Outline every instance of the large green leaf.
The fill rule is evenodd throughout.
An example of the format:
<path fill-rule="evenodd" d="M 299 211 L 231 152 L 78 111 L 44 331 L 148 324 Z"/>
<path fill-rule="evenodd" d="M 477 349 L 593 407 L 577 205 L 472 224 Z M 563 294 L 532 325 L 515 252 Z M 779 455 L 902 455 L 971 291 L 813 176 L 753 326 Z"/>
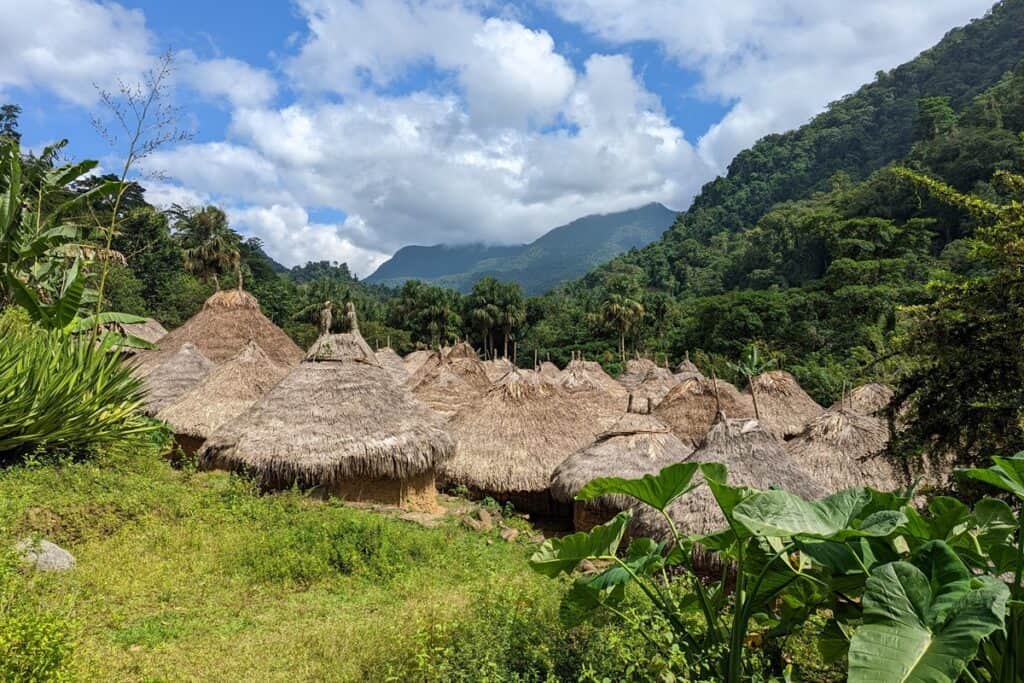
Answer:
<path fill-rule="evenodd" d="M 860 536 L 887 536 L 906 521 L 903 512 L 896 510 L 878 510 L 861 519 L 860 515 L 874 502 L 870 489 L 845 489 L 819 501 L 809 501 L 788 492 L 780 490 L 759 492 L 746 498 L 735 507 L 733 514 L 734 519 L 755 534 L 763 536 L 790 537 L 799 536 L 838 540 Z"/>
<path fill-rule="evenodd" d="M 576 496 L 576 500 L 585 501 L 609 494 L 622 494 L 630 496 L 658 510 L 664 510 L 671 502 L 690 489 L 692 480 L 698 468 L 697 463 L 678 463 L 667 467 L 656 475 L 646 475 L 639 479 L 627 479 L 615 477 L 598 478 L 588 483 Z"/>
<path fill-rule="evenodd" d="M 1020 452 L 1011 458 L 993 457 L 994 466 L 984 469 L 978 468 L 962 470 L 965 476 L 991 485 L 1011 493 L 1019 499 L 1024 500 L 1024 452 Z"/>
<path fill-rule="evenodd" d="M 562 573 L 569 573 L 576 569 L 583 560 L 600 557 L 607 557 L 615 554 L 620 544 L 627 524 L 631 516 L 629 512 L 621 512 L 606 524 L 595 526 L 591 531 L 574 533 L 561 538 L 552 538 L 547 540 L 530 559 L 530 566 L 539 573 L 552 577 Z"/>
<path fill-rule="evenodd" d="M 928 572 L 908 562 L 893 562 L 876 568 L 868 579 L 863 599 L 865 623 L 856 632 L 851 640 L 849 654 L 849 682 L 854 683 L 954 683 L 976 653 L 982 639 L 1003 626 L 1009 591 L 1005 585 L 986 576 L 972 587 L 967 569 L 951 550 L 939 540 L 916 559 Z"/>

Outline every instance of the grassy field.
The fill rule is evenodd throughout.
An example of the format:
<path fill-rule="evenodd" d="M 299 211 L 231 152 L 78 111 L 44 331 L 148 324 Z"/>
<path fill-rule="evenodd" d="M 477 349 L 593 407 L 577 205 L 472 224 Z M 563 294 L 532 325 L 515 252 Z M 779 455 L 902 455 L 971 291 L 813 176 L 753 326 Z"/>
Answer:
<path fill-rule="evenodd" d="M 454 517 L 433 528 L 292 493 L 259 497 L 244 480 L 221 473 L 200 473 L 172 469 L 153 452 L 129 457 L 107 456 L 79 464 L 23 466 L 0 471 L 0 540 L 7 549 L 16 539 L 38 534 L 73 552 L 79 565 L 67 573 L 6 572 L 3 600 L 70 623 L 72 652 L 68 673 L 73 680 L 164 681 L 199 680 L 242 681 L 458 679 L 465 665 L 465 680 L 505 680 L 513 668 L 523 680 L 555 679 L 566 658 L 565 634 L 557 625 L 558 586 L 528 570 L 526 559 L 534 547 L 528 540 L 507 543 L 496 534 L 465 530 Z"/>

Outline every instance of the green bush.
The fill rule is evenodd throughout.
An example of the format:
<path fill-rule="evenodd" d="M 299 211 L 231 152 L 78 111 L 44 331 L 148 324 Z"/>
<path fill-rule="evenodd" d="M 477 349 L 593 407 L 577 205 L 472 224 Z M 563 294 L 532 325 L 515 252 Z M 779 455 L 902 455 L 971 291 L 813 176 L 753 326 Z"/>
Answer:
<path fill-rule="evenodd" d="M 148 443 L 158 426 L 140 415 L 144 385 L 115 355 L 96 345 L 87 336 L 75 337 L 56 331 L 47 331 L 28 323 L 20 310 L 11 309 L 0 315 L 0 421 L 0 465 L 35 454 L 65 452 L 76 456 L 100 449 L 134 451 Z"/>
<path fill-rule="evenodd" d="M 0 680 L 11 683 L 37 683 L 70 680 L 67 669 L 73 650 L 73 629 L 71 624 L 61 616 L 44 611 L 27 600 L 21 586 L 22 581 L 14 557 L 0 557 Z"/>

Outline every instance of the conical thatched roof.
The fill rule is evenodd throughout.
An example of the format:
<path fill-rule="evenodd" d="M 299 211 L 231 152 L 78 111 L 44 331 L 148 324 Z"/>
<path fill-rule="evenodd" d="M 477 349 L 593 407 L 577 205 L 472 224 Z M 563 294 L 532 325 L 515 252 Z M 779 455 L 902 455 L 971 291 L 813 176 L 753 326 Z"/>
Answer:
<path fill-rule="evenodd" d="M 641 382 L 634 387 L 633 392 L 637 397 L 650 399 L 653 405 L 658 405 L 665 397 L 679 382 L 675 375 L 665 368 L 655 367 L 648 370 Z"/>
<path fill-rule="evenodd" d="M 155 349 L 140 354 L 143 374 L 175 353 L 186 342 L 194 344 L 205 357 L 217 364 L 223 363 L 236 355 L 251 341 L 255 341 L 271 359 L 280 364 L 291 366 L 299 362 L 303 356 L 302 350 L 279 328 L 264 316 L 255 297 L 244 291 L 234 289 L 217 292 L 207 299 L 200 311 L 181 326 L 171 331 L 158 342 Z"/>
<path fill-rule="evenodd" d="M 887 386 L 877 383 L 868 383 L 854 388 L 832 406 L 832 410 L 844 408 L 865 415 L 873 415 L 888 408 L 894 398 L 894 392 Z"/>
<path fill-rule="evenodd" d="M 893 490 L 906 485 L 900 469 L 886 457 L 885 451 L 890 437 L 888 426 L 884 420 L 847 410 L 828 410 L 810 420 L 801 433 L 786 443 L 786 450 L 800 466 L 831 492 L 853 487 L 869 486 L 881 490 Z"/>
<path fill-rule="evenodd" d="M 721 463 L 727 467 L 729 483 L 761 489 L 778 487 L 809 499 L 825 496 L 826 491 L 786 453 L 779 441 L 760 426 L 756 420 L 744 419 L 718 419 L 709 431 L 703 444 L 688 458 L 686 462 Z M 705 484 L 672 503 L 667 510 L 681 533 L 708 533 L 724 527 L 726 522 L 713 496 Z M 639 503 L 631 527 L 631 533 L 666 540 L 670 538 L 670 533 L 662 516 L 651 508 Z"/>
<path fill-rule="evenodd" d="M 560 378 L 561 372 L 555 364 L 549 361 L 544 361 L 539 365 L 538 370 L 540 374 L 546 378 L 556 380 Z"/>
<path fill-rule="evenodd" d="M 421 365 L 420 369 L 408 380 L 407 385 L 417 399 L 446 417 L 451 417 L 463 407 L 479 399 L 489 388 L 491 383 L 487 376 L 482 363 L 477 358 L 462 356 L 443 356 L 439 353 L 435 353 Z"/>
<path fill-rule="evenodd" d="M 407 372 L 410 377 L 414 375 L 420 368 L 424 362 L 430 358 L 435 352 L 430 350 L 417 350 L 406 355 L 403 360 L 403 363 Z"/>
<path fill-rule="evenodd" d="M 800 386 L 793 375 L 781 370 L 773 370 L 754 377 L 752 381 L 756 393 L 759 421 L 770 432 L 781 439 L 792 437 L 799 433 L 808 422 L 825 410 L 813 400 Z M 743 393 L 750 396 L 750 386 Z"/>
<path fill-rule="evenodd" d="M 203 379 L 214 366 L 193 344 L 186 342 L 179 347 L 178 351 L 148 373 L 144 378 L 147 391 L 145 412 L 149 415 L 154 415 L 173 402 Z"/>
<path fill-rule="evenodd" d="M 274 362 L 255 342 L 250 342 L 238 355 L 209 372 L 205 377 L 171 404 L 160 411 L 157 417 L 170 425 L 176 434 L 203 440 L 224 424 L 240 415 L 272 388 L 288 373 L 289 368 Z"/>
<path fill-rule="evenodd" d="M 255 474 L 266 488 L 325 486 L 329 489 L 345 479 L 407 479 L 430 471 L 454 453 L 454 443 L 442 429 L 441 418 L 414 399 L 404 387 L 393 381 L 354 326 L 352 333 L 320 336 L 304 360 L 249 410 L 214 433 L 200 455 L 201 467 L 246 471 Z"/>
<path fill-rule="evenodd" d="M 655 410 L 656 416 L 667 424 L 679 438 L 688 443 L 696 445 L 702 442 L 713 423 L 719 410 L 736 418 L 749 418 L 754 416 L 753 407 L 748 396 L 743 395 L 731 384 L 722 380 L 691 378 L 680 383 L 669 391 Z M 719 401 L 716 403 L 716 385 Z"/>
<path fill-rule="evenodd" d="M 408 380 L 409 374 L 401 357 L 394 350 L 389 347 L 384 347 L 374 352 L 379 363 L 388 370 L 397 383 L 403 383 Z"/>
<path fill-rule="evenodd" d="M 694 450 L 677 438 L 665 424 L 652 415 L 628 411 L 610 429 L 599 435 L 593 443 L 570 456 L 555 469 L 551 481 L 552 497 L 563 502 L 572 502 L 575 496 L 587 483 L 599 477 L 639 478 L 646 474 L 653 474 L 674 463 L 682 461 Z M 626 496 L 613 495 L 602 497 L 590 503 L 614 510 L 627 509 L 635 500 Z"/>
<path fill-rule="evenodd" d="M 683 361 L 677 366 L 675 372 L 676 374 L 693 375 L 703 375 L 696 365 L 690 361 L 688 354 Z"/>
<path fill-rule="evenodd" d="M 491 382 L 495 382 L 513 369 L 513 364 L 507 358 L 497 358 L 495 359 L 483 361 L 483 366 L 488 378 Z"/>
<path fill-rule="evenodd" d="M 617 382 L 605 373 L 598 365 L 596 370 L 590 368 L 582 361 L 572 361 L 560 375 L 557 381 L 558 386 L 564 391 L 569 399 L 582 405 L 597 423 L 600 430 L 609 427 L 622 416 L 627 406 L 628 392 Z"/>
<path fill-rule="evenodd" d="M 445 349 L 443 354 L 445 358 L 465 358 L 479 360 L 479 357 L 472 345 L 465 341 L 462 341 L 449 348 Z"/>
<path fill-rule="evenodd" d="M 593 419 L 580 403 L 570 400 L 558 386 L 541 380 L 538 375 L 513 369 L 503 377 L 476 403 L 462 409 L 450 422 L 449 430 L 457 443 L 456 455 L 442 466 L 439 473 L 446 482 L 500 498 L 509 494 L 546 492 L 550 484 L 551 473 L 567 456 L 591 442 L 597 432 Z"/>
<path fill-rule="evenodd" d="M 644 358 L 637 358 L 627 361 L 625 371 L 618 377 L 618 381 L 629 390 L 631 391 L 640 385 L 648 376 L 649 372 L 658 370 L 658 366 L 651 360 Z"/>

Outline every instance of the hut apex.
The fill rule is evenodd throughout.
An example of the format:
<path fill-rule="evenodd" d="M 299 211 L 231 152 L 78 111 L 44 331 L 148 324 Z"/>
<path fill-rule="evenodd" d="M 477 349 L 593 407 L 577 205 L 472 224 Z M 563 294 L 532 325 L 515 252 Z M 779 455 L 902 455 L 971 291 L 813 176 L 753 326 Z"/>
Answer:
<path fill-rule="evenodd" d="M 145 385 L 147 390 L 145 412 L 149 415 L 155 415 L 161 410 L 172 403 L 198 383 L 215 366 L 193 344 L 186 342 L 179 347 L 178 351 L 144 377 Z"/>

